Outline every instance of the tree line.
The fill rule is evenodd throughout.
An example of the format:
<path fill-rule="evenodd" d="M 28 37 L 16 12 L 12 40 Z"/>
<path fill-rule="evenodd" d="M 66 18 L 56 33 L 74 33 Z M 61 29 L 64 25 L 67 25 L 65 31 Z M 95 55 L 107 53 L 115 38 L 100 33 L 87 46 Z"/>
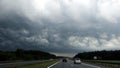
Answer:
<path fill-rule="evenodd" d="M 52 54 L 46 52 L 34 50 L 28 50 L 18 49 L 15 51 L 0 51 L 0 61 L 7 61 L 20 60 L 41 60 L 48 59 L 52 59 L 56 58 L 56 56 Z"/>
<path fill-rule="evenodd" d="M 108 51 L 104 51 L 106 50 L 102 51 L 96 51 L 88 52 L 78 53 L 78 54 L 74 56 L 74 58 L 78 57 L 79 58 L 89 60 L 95 59 L 98 60 L 96 59 L 101 60 L 120 60 L 120 50 Z"/>

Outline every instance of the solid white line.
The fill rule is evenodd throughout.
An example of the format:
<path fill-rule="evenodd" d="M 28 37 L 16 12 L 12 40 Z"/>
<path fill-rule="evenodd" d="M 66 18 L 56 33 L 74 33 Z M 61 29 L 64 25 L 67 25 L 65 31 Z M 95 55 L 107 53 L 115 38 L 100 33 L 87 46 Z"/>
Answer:
<path fill-rule="evenodd" d="M 59 63 L 60 61 L 57 62 L 47 67 L 48 68 L 50 68 Z"/>
<path fill-rule="evenodd" d="M 101 67 L 89 64 L 83 63 L 81 64 L 85 65 L 96 68 L 100 68 Z"/>

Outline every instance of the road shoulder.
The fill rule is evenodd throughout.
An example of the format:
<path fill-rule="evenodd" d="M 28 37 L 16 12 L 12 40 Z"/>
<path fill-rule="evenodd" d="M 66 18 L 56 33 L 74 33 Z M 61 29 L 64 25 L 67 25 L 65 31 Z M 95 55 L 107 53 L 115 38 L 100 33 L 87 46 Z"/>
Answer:
<path fill-rule="evenodd" d="M 48 68 L 50 68 L 61 62 L 62 61 L 59 61 L 47 67 Z"/>

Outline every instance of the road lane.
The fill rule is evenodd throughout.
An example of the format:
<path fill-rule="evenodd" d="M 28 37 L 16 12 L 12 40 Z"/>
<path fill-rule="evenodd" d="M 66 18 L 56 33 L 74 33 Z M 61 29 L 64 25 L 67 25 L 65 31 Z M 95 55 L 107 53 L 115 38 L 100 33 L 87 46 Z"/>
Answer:
<path fill-rule="evenodd" d="M 69 60 L 67 61 L 69 62 L 62 62 L 62 61 L 55 65 L 49 68 L 100 68 L 100 67 L 88 64 L 83 63 L 81 64 L 74 64 L 73 61 Z"/>

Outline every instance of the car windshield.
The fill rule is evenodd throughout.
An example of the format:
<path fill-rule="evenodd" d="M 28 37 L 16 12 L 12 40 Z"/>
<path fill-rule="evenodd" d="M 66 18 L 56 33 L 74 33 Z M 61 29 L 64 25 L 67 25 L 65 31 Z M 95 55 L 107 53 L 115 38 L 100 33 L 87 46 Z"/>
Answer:
<path fill-rule="evenodd" d="M 92 63 L 94 65 L 99 65 L 103 68 L 111 68 L 111 66 L 113 66 L 112 68 L 120 68 L 120 0 L 0 0 L 0 68 L 22 68 L 18 66 L 21 65 L 28 64 L 29 67 L 22 67 L 23 68 L 36 68 L 36 63 L 35 66 L 30 66 L 35 63 L 40 61 L 40 63 L 37 68 L 87 68 L 91 68 Z M 58 64 L 53 67 L 47 67 L 47 66 L 56 64 L 56 61 Z M 87 65 L 85 67 L 85 63 L 90 63 L 91 65 Z M 77 64 L 81 64 L 81 66 L 74 65 L 74 63 Z M 40 66 L 39 65 L 44 65 L 42 66 L 44 67 Z M 109 67 L 104 67 L 104 66 L 108 66 Z"/>

